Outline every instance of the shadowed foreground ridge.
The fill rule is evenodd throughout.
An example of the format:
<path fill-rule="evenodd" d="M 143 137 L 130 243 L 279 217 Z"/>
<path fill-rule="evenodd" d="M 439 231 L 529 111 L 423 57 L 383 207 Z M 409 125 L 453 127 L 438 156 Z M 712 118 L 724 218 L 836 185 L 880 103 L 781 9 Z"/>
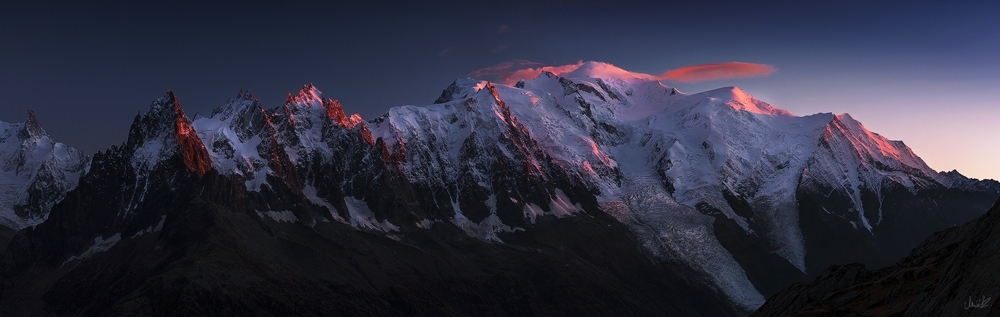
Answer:
<path fill-rule="evenodd" d="M 966 224 L 938 232 L 929 237 L 902 260 L 891 266 L 872 271 L 859 264 L 832 266 L 814 281 L 804 284 L 797 284 L 772 296 L 753 316 L 997 316 L 1000 312 L 995 300 L 1000 297 L 1000 207 L 999 200 L 986 214 Z"/>
<path fill-rule="evenodd" d="M 47 227 L 22 231 L 13 241 L 10 252 L 0 262 L 4 284 L 0 311 L 4 315 L 148 315 L 188 316 L 195 315 L 296 315 L 463 316 L 479 314 L 514 315 L 638 315 L 733 316 L 737 312 L 718 304 L 726 301 L 686 277 L 689 273 L 647 257 L 627 236 L 627 229 L 600 213 L 557 221 L 539 221 L 540 231 L 504 236 L 508 244 L 493 244 L 473 239 L 453 227 L 443 226 L 417 232 L 404 231 L 399 241 L 361 231 L 340 223 L 320 223 L 313 227 L 264 221 L 246 208 L 258 197 L 246 194 L 243 186 L 210 171 L 201 180 L 186 176 L 188 190 L 149 198 L 160 202 L 167 219 L 157 231 L 122 240 L 113 248 L 83 261 L 50 261 L 42 249 L 31 268 L 9 255 L 31 253 L 34 246 L 45 247 Z"/>

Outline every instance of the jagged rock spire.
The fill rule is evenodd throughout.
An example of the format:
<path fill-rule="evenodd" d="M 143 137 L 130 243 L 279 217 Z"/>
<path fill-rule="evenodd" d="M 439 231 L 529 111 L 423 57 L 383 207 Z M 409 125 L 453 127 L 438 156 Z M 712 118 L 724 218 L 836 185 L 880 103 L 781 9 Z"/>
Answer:
<path fill-rule="evenodd" d="M 316 106 L 321 106 L 323 101 L 323 95 L 312 83 L 301 86 L 303 87 L 293 96 L 290 92 L 286 98 L 286 105 L 291 104 L 296 104 L 307 107 Z"/>
<path fill-rule="evenodd" d="M 172 91 L 168 90 L 165 96 L 154 101 L 149 110 L 144 114 L 137 116 L 132 126 L 126 147 L 135 150 L 139 149 L 149 144 L 168 144 L 175 149 L 182 158 L 185 167 L 199 176 L 203 175 L 212 168 L 212 163 L 207 150 L 198 136 L 189 119 L 185 114 L 176 96 Z M 150 148 L 160 155 L 170 155 L 166 152 L 159 152 L 158 145 Z"/>
<path fill-rule="evenodd" d="M 201 177 L 208 171 L 212 169 L 212 162 L 207 150 L 198 136 L 196 131 L 187 117 L 172 91 L 168 91 L 168 95 L 173 98 L 176 113 L 175 120 L 175 136 L 179 144 L 179 151 L 187 168 Z"/>
<path fill-rule="evenodd" d="M 27 118 L 24 124 L 23 133 L 27 136 L 46 136 L 47 134 L 43 129 L 34 114 L 32 110 L 28 110 Z"/>
<path fill-rule="evenodd" d="M 339 101 L 332 99 L 327 99 L 323 102 L 323 106 L 326 110 L 327 116 L 335 122 L 342 126 L 346 126 L 348 122 L 347 121 L 347 117 Z"/>

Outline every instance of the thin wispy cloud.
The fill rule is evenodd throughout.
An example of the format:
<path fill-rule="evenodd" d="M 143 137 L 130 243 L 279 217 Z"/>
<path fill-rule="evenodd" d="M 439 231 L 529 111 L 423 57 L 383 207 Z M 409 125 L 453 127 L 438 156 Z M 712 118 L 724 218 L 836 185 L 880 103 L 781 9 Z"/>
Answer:
<path fill-rule="evenodd" d="M 544 66 L 543 64 L 526 60 L 518 60 L 512 60 L 482 68 L 469 73 L 465 76 L 472 78 L 487 80 L 492 82 L 505 83 L 507 78 L 511 77 L 514 72 L 521 70 Z"/>
<path fill-rule="evenodd" d="M 519 80 L 525 80 L 534 79 L 543 72 L 547 71 L 557 75 L 574 71 L 582 65 L 582 61 L 575 64 L 564 65 L 560 66 L 547 66 L 532 68 L 528 68 L 516 70 L 509 73 L 504 77 L 502 78 L 500 82 L 507 85 L 512 85 Z"/>
<path fill-rule="evenodd" d="M 497 33 L 500 34 L 508 33 L 512 31 L 512 27 L 506 24 L 502 24 L 497 27 Z"/>
<path fill-rule="evenodd" d="M 512 85 L 519 80 L 533 79 L 544 71 L 548 71 L 557 74 L 571 72 L 582 65 L 582 61 L 575 64 L 556 66 L 546 66 L 543 64 L 526 60 L 513 60 L 483 68 L 469 73 L 466 77 L 481 79 L 508 85 Z"/>

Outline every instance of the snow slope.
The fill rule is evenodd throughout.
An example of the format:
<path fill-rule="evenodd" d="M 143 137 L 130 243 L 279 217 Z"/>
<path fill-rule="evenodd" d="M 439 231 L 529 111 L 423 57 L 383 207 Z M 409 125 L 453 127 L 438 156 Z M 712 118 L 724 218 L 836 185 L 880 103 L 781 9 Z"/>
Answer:
<path fill-rule="evenodd" d="M 726 254 L 711 233 L 711 219 L 694 210 L 717 210 L 740 225 L 747 232 L 765 237 L 776 249 L 776 253 L 804 272 L 806 252 L 799 223 L 796 195 L 802 177 L 811 178 L 852 198 L 854 217 L 858 230 L 870 231 L 882 220 L 866 217 L 861 201 L 861 189 L 873 190 L 880 196 L 880 189 L 893 184 L 913 190 L 945 185 L 941 178 L 900 141 L 890 141 L 870 131 L 848 115 L 818 114 L 800 117 L 767 104 L 732 86 L 691 95 L 683 94 L 652 79 L 605 63 L 587 62 L 573 72 L 559 76 L 545 72 L 533 80 L 519 82 L 513 86 L 496 86 L 477 80 L 460 80 L 447 89 L 439 104 L 422 107 L 405 106 L 394 108 L 385 115 L 387 124 L 377 125 L 374 132 L 387 139 L 403 140 L 409 150 L 424 143 L 429 148 L 411 156 L 409 174 L 413 182 L 450 182 L 462 163 L 454 149 L 469 141 L 472 132 L 505 133 L 503 121 L 508 120 L 496 106 L 502 102 L 517 122 L 558 165 L 593 188 L 602 202 L 626 206 L 622 219 L 634 219 L 635 230 L 650 239 L 646 244 L 703 270 L 735 302 L 744 307 L 755 307 L 764 300 L 744 276 L 742 268 Z M 751 204 L 758 233 L 748 224 L 750 220 L 736 214 L 724 198 L 724 191 L 743 197 Z M 493 139 L 479 138 L 475 142 L 492 146 Z M 482 183 L 489 183 L 480 173 L 472 175 Z"/>

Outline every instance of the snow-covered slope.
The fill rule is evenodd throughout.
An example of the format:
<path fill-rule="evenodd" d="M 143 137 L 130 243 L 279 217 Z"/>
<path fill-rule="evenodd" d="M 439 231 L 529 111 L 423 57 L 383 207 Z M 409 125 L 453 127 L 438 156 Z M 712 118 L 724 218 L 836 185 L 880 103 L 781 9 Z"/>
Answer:
<path fill-rule="evenodd" d="M 866 128 L 848 115 L 818 114 L 800 117 L 756 99 L 737 87 L 728 87 L 688 96 L 640 74 L 632 73 L 605 63 L 588 62 L 569 74 L 542 73 L 538 78 L 508 87 L 475 80 L 459 80 L 446 90 L 436 104 L 423 107 L 404 106 L 394 108 L 374 122 L 373 135 L 406 145 L 406 174 L 413 183 L 450 184 L 460 179 L 472 179 L 487 185 L 492 180 L 483 165 L 463 158 L 459 149 L 471 143 L 530 166 L 529 172 L 545 175 L 538 161 L 549 160 L 573 180 L 587 185 L 606 206 L 627 206 L 620 219 L 632 219 L 636 230 L 651 248 L 664 250 L 708 274 L 734 301 L 748 308 L 758 305 L 764 300 L 748 281 L 740 265 L 725 253 L 713 235 L 713 219 L 719 215 L 737 222 L 746 234 L 764 237 L 775 253 L 803 272 L 807 271 L 806 251 L 797 199 L 803 186 L 821 188 L 849 198 L 851 204 L 842 210 L 831 210 L 862 234 L 869 235 L 882 223 L 881 205 L 873 212 L 865 210 L 866 190 L 881 204 L 882 189 L 902 188 L 913 193 L 923 189 L 946 188 L 958 182 L 943 179 L 900 141 L 890 141 Z M 747 201 L 752 213 L 740 215 L 733 210 L 728 194 Z M 521 138 L 530 139 L 535 147 L 526 149 L 504 142 Z M 662 190 L 650 190 L 651 180 L 657 180 Z M 492 225 L 495 230 L 508 230 L 508 226 Z M 463 167 L 476 167 L 465 173 Z"/>
<path fill-rule="evenodd" d="M 74 148 L 54 141 L 42 128 L 33 113 L 29 111 L 26 121 L 22 123 L 10 123 L 0 122 L 0 225 L 16 230 L 35 225 L 45 220 L 52 205 L 62 199 L 65 193 L 77 186 L 80 177 L 89 167 L 90 158 Z"/>

